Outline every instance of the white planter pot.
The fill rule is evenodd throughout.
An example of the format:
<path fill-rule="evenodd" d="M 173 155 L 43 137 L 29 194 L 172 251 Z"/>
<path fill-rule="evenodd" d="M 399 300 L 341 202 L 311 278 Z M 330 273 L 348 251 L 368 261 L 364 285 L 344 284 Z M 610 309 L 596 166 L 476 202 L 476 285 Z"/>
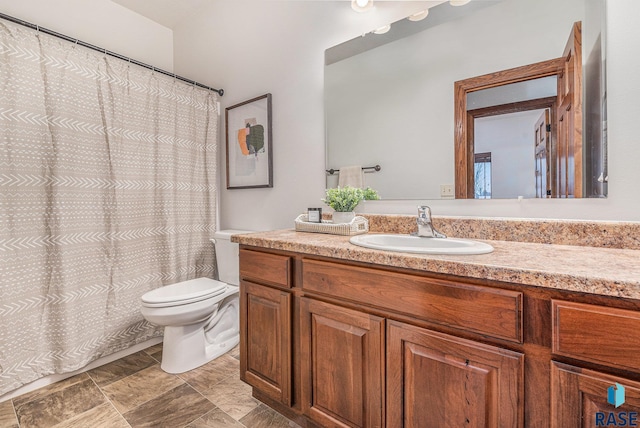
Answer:
<path fill-rule="evenodd" d="M 355 217 L 355 212 L 351 211 L 352 212 L 334 212 L 332 216 L 333 223 L 337 224 L 340 223 L 350 223 Z"/>

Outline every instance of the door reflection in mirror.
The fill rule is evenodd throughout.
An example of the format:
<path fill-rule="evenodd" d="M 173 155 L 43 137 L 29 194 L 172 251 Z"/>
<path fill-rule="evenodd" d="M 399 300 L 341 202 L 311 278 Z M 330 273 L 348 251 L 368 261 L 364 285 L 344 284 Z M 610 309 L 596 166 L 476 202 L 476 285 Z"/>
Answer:
<path fill-rule="evenodd" d="M 582 198 L 588 186 L 593 188 L 597 178 L 587 173 L 596 169 L 584 156 L 583 123 L 582 23 L 577 21 L 572 27 L 562 56 L 537 63 L 491 73 L 455 82 L 455 94 L 456 198 L 475 198 L 477 193 L 474 181 L 476 173 L 475 163 L 471 162 L 472 153 L 489 151 L 486 145 L 501 142 L 499 153 L 514 162 L 495 162 L 492 171 L 501 178 L 493 178 L 493 197 L 512 198 Z M 544 109 L 548 115 L 543 122 L 547 134 L 543 135 L 539 133 L 541 112 L 537 109 Z M 479 128 L 483 123 L 478 119 L 491 117 L 491 126 Z M 591 144 L 603 144 L 597 137 Z M 522 121 L 518 129 L 516 117 Z M 470 106 L 481 106 L 470 110 Z"/>

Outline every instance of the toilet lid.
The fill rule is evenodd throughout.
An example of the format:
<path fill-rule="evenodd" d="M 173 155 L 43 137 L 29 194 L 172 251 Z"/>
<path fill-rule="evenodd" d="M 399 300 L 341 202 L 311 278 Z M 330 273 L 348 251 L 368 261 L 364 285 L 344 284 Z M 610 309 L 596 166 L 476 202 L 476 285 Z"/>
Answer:
<path fill-rule="evenodd" d="M 141 299 L 143 304 L 156 307 L 161 306 L 180 305 L 199 301 L 224 293 L 227 288 L 227 284 L 219 281 L 208 278 L 198 278 L 161 287 L 144 294 Z"/>

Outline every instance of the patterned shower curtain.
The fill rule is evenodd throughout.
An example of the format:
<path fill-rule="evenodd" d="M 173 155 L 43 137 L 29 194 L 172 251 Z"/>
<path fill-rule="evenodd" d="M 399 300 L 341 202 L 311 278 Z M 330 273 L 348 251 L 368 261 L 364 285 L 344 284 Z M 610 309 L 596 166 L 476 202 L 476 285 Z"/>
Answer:
<path fill-rule="evenodd" d="M 140 295 L 159 286 L 203 276 L 213 277 L 215 268 L 211 239 L 216 223 L 216 162 L 218 111 L 217 95 L 161 74 L 0 19 L 0 395 L 46 375 L 76 370 L 96 359 L 162 334 L 162 330 L 146 322 L 140 314 Z"/>

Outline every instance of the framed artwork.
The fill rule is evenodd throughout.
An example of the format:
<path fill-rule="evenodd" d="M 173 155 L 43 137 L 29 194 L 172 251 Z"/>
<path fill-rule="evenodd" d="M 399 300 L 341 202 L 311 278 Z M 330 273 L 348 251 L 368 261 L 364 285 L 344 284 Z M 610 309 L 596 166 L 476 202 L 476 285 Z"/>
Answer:
<path fill-rule="evenodd" d="M 272 120 L 271 105 L 271 94 L 267 94 L 232 106 L 225 108 L 226 147 L 226 169 L 227 189 L 239 189 L 273 187 L 272 156 L 272 139 L 271 124 Z"/>

